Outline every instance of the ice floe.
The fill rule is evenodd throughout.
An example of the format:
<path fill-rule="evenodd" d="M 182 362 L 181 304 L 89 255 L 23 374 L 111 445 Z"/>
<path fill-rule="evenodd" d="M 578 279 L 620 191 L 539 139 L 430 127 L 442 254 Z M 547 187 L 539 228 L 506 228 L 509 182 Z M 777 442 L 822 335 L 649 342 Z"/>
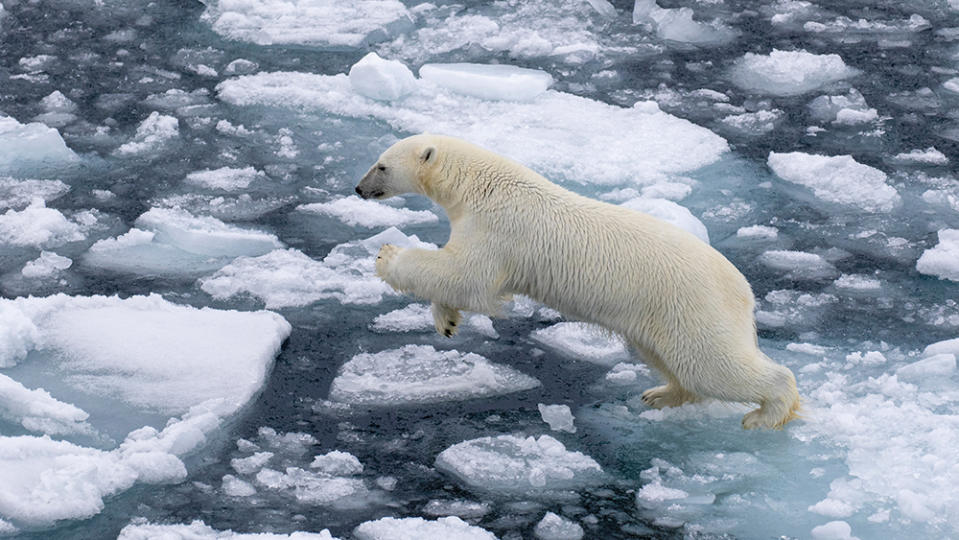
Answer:
<path fill-rule="evenodd" d="M 449 516 L 430 521 L 419 517 L 403 518 L 384 517 L 374 521 L 369 521 L 361 524 L 354 529 L 353 536 L 358 540 L 417 540 L 429 538 L 442 538 L 446 540 L 497 540 L 493 534 L 479 527 L 471 525 L 456 516 Z"/>
<path fill-rule="evenodd" d="M 154 110 L 137 128 L 133 140 L 122 145 L 116 150 L 117 155 L 133 156 L 157 151 L 170 141 L 179 137 L 179 120 L 175 117 L 161 114 Z"/>
<path fill-rule="evenodd" d="M 419 74 L 422 79 L 459 94 L 475 97 L 486 100 L 500 100 L 531 101 L 548 89 L 553 84 L 553 77 L 544 71 L 499 64 L 481 64 L 456 63 L 452 64 L 425 64 L 419 69 Z"/>
<path fill-rule="evenodd" d="M 61 256 L 53 252 L 46 251 L 42 251 L 38 258 L 27 262 L 21 270 L 21 275 L 27 278 L 49 278 L 57 275 L 62 271 L 71 267 L 73 262 L 70 258 Z"/>
<path fill-rule="evenodd" d="M 80 161 L 79 157 L 67 146 L 59 132 L 55 129 L 38 122 L 22 124 L 15 119 L 0 113 L 0 173 L 26 172 L 53 167 L 59 167 Z"/>
<path fill-rule="evenodd" d="M 836 204 L 866 212 L 890 212 L 900 204 L 901 198 L 896 189 L 887 183 L 888 176 L 878 169 L 859 163 L 851 156 L 824 156 L 799 152 L 783 153 L 771 152 L 766 163 L 782 179 L 811 189 L 816 198 L 824 202 Z"/>
<path fill-rule="evenodd" d="M 336 540 L 326 528 L 317 533 L 298 531 L 288 534 L 266 533 L 238 533 L 231 530 L 217 530 L 207 525 L 202 521 L 196 520 L 189 524 L 154 524 L 142 518 L 137 518 L 121 530 L 117 540 L 274 540 Z"/>
<path fill-rule="evenodd" d="M 263 255 L 283 246 L 275 235 L 261 231 L 230 225 L 210 216 L 195 216 L 188 212 L 177 208 L 153 208 L 140 216 L 134 223 L 135 227 L 120 236 L 99 241 L 93 244 L 83 258 L 85 264 L 110 271 L 149 275 L 194 275 L 218 269 L 237 257 Z"/>
<path fill-rule="evenodd" d="M 538 522 L 534 529 L 534 534 L 537 539 L 542 540 L 581 540 L 584 536 L 584 529 L 577 523 L 564 518 L 552 512 L 547 512 L 545 516 Z"/>
<path fill-rule="evenodd" d="M 540 386 L 539 381 L 507 366 L 491 362 L 480 355 L 453 350 L 439 351 L 428 345 L 408 345 L 401 348 L 382 351 L 374 354 L 364 353 L 355 356 L 341 367 L 331 385 L 329 399 L 335 402 L 362 405 L 384 406 L 458 400 L 492 396 L 525 390 Z"/>
<path fill-rule="evenodd" d="M 19 211 L 11 209 L 0 215 L 0 245 L 40 247 L 54 247 L 68 243 L 84 240 L 88 231 L 97 221 L 96 213 L 88 212 L 76 213 L 71 220 L 57 209 L 47 208 L 42 199 L 37 198 L 32 201 L 29 206 Z"/>
<path fill-rule="evenodd" d="M 258 257 L 239 257 L 210 276 L 200 279 L 200 288 L 215 298 L 224 299 L 239 295 L 250 295 L 263 301 L 268 308 L 304 306 L 322 299 L 333 298 L 348 304 L 378 304 L 385 295 L 396 294 L 392 288 L 374 274 L 375 256 L 383 244 L 435 250 L 435 245 L 422 242 L 414 235 L 408 236 L 392 227 L 365 240 L 349 242 L 334 247 L 322 261 L 318 261 L 295 249 L 276 250 Z"/>
<path fill-rule="evenodd" d="M 69 186 L 58 180 L 46 180 L 20 179 L 5 177 L 0 177 L 0 210 L 13 209 L 21 210 L 29 205 L 36 199 L 42 200 L 46 203 L 56 199 L 70 190 Z"/>
<path fill-rule="evenodd" d="M 559 351 L 572 358 L 607 366 L 611 366 L 628 358 L 628 351 L 622 339 L 597 326 L 581 322 L 560 322 L 549 327 L 540 329 L 533 332 L 530 337 L 540 343 Z"/>
<path fill-rule="evenodd" d="M 938 232 L 939 243 L 935 247 L 925 250 L 920 257 L 916 264 L 916 269 L 921 273 L 955 281 L 959 281 L 959 229 L 943 229 Z"/>
<path fill-rule="evenodd" d="M 226 80 L 217 87 L 219 98 L 234 105 L 264 105 L 301 110 L 323 110 L 339 116 L 380 119 L 397 129 L 415 133 L 426 131 L 461 137 L 512 158 L 555 180 L 600 184 L 651 183 L 670 175 L 694 170 L 715 161 L 729 149 L 725 140 L 706 129 L 662 112 L 655 103 L 641 102 L 630 108 L 619 107 L 549 89 L 530 102 L 494 100 L 489 101 L 450 92 L 418 79 L 416 91 L 389 105 L 366 98 L 353 90 L 346 75 L 333 76 L 290 72 L 263 73 Z"/>
<path fill-rule="evenodd" d="M 551 436 L 527 437 L 512 435 L 501 435 L 492 437 L 484 437 L 455 444 L 439 454 L 436 459 L 436 468 L 453 476 L 472 488 L 501 493 L 539 493 L 577 488 L 593 484 L 602 480 L 604 473 L 599 464 L 587 455 L 566 449 L 565 445 Z"/>
<path fill-rule="evenodd" d="M 731 80 L 738 86 L 748 91 L 783 96 L 798 95 L 813 91 L 835 82 L 855 76 L 859 71 L 846 65 L 842 58 L 836 54 L 817 55 L 804 50 L 788 51 L 775 49 L 767 55 L 747 53 L 734 64 L 730 71 Z"/>
<path fill-rule="evenodd" d="M 650 24 L 660 38 L 665 40 L 701 46 L 711 46 L 725 44 L 736 38 L 739 34 L 736 30 L 718 21 L 704 22 L 693 19 L 693 10 L 687 7 L 671 9 L 665 9 L 658 6 L 655 0 L 635 0 L 632 15 L 634 24 L 643 23 Z"/>
<path fill-rule="evenodd" d="M 217 169 L 196 171 L 188 174 L 185 179 L 186 183 L 203 188 L 226 191 L 237 191 L 247 189 L 254 181 L 265 179 L 266 175 L 252 167 L 238 168 L 222 167 Z"/>
<path fill-rule="evenodd" d="M 808 252 L 784 250 L 769 250 L 761 254 L 759 258 L 760 262 L 771 269 L 786 272 L 791 279 L 822 279 L 835 277 L 838 272 L 835 267 L 820 255 Z"/>
<path fill-rule="evenodd" d="M 547 405 L 540 403 L 538 407 L 542 420 L 547 423 L 552 431 L 562 431 L 572 433 L 576 433 L 576 428 L 574 425 L 574 418 L 568 405 Z"/>
<path fill-rule="evenodd" d="M 333 217 L 348 225 L 368 228 L 387 227 L 391 226 L 400 227 L 405 225 L 436 222 L 438 218 L 436 214 L 427 210 L 416 211 L 405 208 L 397 208 L 372 200 L 364 200 L 354 195 L 348 197 L 317 203 L 312 203 L 298 206 L 297 210 L 305 212 L 325 215 Z"/>

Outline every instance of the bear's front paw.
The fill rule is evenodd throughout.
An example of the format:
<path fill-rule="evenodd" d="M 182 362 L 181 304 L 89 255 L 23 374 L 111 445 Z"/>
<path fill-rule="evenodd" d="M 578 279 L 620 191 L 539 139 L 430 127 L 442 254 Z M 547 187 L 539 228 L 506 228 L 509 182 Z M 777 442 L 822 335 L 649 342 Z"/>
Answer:
<path fill-rule="evenodd" d="M 376 275 L 388 282 L 387 278 L 389 274 L 390 266 L 392 262 L 403 249 L 391 244 L 384 244 L 381 248 L 377 256 L 375 264 Z"/>
<path fill-rule="evenodd" d="M 678 407 L 686 403 L 697 401 L 696 397 L 680 388 L 669 385 L 663 385 L 646 390 L 642 395 L 642 401 L 647 405 L 653 408 L 660 409 L 666 407 Z"/>
<path fill-rule="evenodd" d="M 436 303 L 433 303 L 431 310 L 433 315 L 435 327 L 438 333 L 446 337 L 452 337 L 457 331 L 461 316 L 460 310 Z"/>

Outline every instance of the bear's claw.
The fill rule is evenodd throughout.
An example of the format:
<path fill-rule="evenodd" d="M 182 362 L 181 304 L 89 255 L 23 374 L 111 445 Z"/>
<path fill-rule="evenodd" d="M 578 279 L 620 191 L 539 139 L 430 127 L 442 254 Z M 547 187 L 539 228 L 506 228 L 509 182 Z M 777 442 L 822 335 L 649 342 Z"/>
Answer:
<path fill-rule="evenodd" d="M 446 337 L 451 337 L 458 331 L 458 323 L 461 316 L 459 310 L 451 307 L 435 303 L 432 303 L 432 312 L 434 319 L 434 324 L 438 333 Z"/>

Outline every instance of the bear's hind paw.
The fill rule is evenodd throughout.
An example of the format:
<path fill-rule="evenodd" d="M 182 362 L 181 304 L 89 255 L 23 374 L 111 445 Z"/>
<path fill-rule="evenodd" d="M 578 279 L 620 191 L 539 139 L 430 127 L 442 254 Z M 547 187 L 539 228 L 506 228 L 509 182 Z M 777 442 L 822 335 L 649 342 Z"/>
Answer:
<path fill-rule="evenodd" d="M 696 401 L 696 397 L 681 388 L 670 385 L 663 385 L 646 390 L 642 395 L 642 401 L 647 405 L 653 408 L 660 409 L 666 407 L 677 407 L 689 402 Z"/>
<path fill-rule="evenodd" d="M 457 331 L 461 317 L 460 310 L 436 303 L 432 303 L 432 311 L 435 327 L 438 333 L 446 337 L 452 337 Z"/>

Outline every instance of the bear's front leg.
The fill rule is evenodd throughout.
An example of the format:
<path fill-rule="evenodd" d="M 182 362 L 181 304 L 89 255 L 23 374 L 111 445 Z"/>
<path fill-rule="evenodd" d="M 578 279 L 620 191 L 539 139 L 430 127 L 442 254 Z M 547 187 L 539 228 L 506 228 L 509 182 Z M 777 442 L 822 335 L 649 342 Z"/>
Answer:
<path fill-rule="evenodd" d="M 494 313 L 498 308 L 500 293 L 496 291 L 490 265 L 468 260 L 445 248 L 437 250 L 404 249 L 391 245 L 383 245 L 376 260 L 376 274 L 398 291 L 409 293 L 434 303 L 433 312 L 438 331 L 444 335 L 452 335 L 459 320 L 459 311 L 464 310 L 485 313 Z"/>

